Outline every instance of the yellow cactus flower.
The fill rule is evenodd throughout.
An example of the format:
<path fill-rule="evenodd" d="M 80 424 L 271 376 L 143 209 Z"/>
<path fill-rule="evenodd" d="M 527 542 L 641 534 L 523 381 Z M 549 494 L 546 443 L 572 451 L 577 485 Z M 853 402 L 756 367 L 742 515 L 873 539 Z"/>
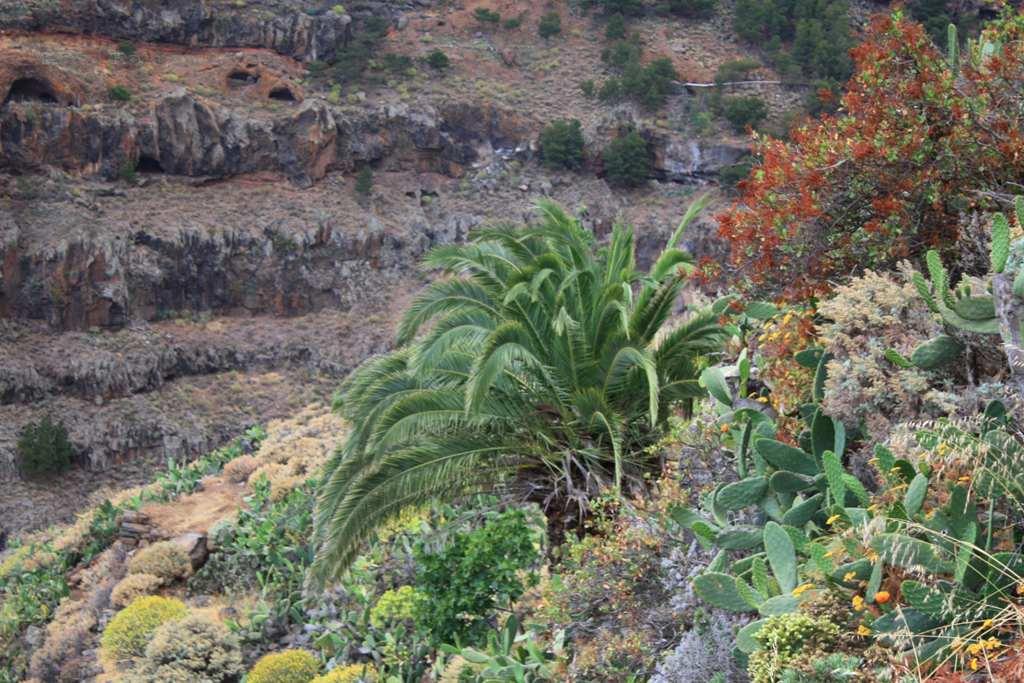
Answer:
<path fill-rule="evenodd" d="M 826 522 L 827 525 L 831 525 L 842 518 L 842 515 L 838 514 L 834 514 L 827 519 Z"/>
<path fill-rule="evenodd" d="M 860 624 L 857 629 L 857 635 L 864 637 L 871 635 L 872 632 L 871 629 L 863 624 Z"/>
<path fill-rule="evenodd" d="M 864 609 L 864 598 L 859 595 L 855 595 L 852 599 L 852 605 L 855 611 L 860 611 Z"/>
<path fill-rule="evenodd" d="M 792 590 L 792 596 L 798 597 L 805 592 L 810 589 L 814 588 L 814 584 L 810 583 L 806 583 L 797 587 Z"/>
<path fill-rule="evenodd" d="M 845 573 L 843 579 L 844 582 L 849 582 L 853 581 L 856 576 L 856 572 L 852 571 L 848 571 L 850 572 Z"/>
<path fill-rule="evenodd" d="M 972 671 L 977 671 L 979 668 L 979 662 L 977 658 L 972 658 L 969 662 L 969 667 L 970 667 Z"/>

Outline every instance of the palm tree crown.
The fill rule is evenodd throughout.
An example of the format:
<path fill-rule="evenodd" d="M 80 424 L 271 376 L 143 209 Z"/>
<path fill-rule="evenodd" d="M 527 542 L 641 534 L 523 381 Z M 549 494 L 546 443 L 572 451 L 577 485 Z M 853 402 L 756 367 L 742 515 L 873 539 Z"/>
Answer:
<path fill-rule="evenodd" d="M 516 231 L 489 229 L 477 232 L 467 244 L 438 247 L 427 255 L 423 265 L 444 274 L 419 294 L 400 322 L 396 351 L 368 360 L 340 388 L 336 405 L 354 431 L 328 464 L 321 487 L 316 518 L 318 553 L 313 575 L 322 579 L 347 569 L 375 528 L 407 508 L 432 498 L 456 496 L 501 485 L 511 487 L 550 509 L 584 511 L 589 498 L 604 488 L 631 485 L 658 464 L 647 448 L 656 440 L 673 407 L 702 395 L 697 379 L 707 355 L 719 349 L 727 335 L 718 321 L 720 307 L 700 312 L 661 335 L 693 261 L 674 245 L 703 204 L 695 203 L 647 275 L 637 272 L 632 229 L 616 225 L 607 246 L 599 247 L 591 233 L 552 202 L 539 204 L 541 221 Z"/>

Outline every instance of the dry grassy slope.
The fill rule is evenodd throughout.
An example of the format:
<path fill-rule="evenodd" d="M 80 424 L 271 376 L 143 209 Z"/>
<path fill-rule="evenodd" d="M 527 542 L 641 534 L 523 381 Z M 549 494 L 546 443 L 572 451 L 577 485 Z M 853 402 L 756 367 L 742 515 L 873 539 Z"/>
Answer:
<path fill-rule="evenodd" d="M 292 417 L 271 421 L 267 426 L 267 436 L 254 454 L 242 456 L 226 466 L 224 473 L 202 479 L 200 490 L 167 503 L 146 505 L 140 511 L 148 518 L 146 542 L 177 538 L 189 533 L 205 535 L 216 522 L 234 517 L 251 488 L 248 482 L 265 475 L 271 483 L 272 496 L 282 495 L 318 469 L 345 437 L 345 424 L 322 404 L 318 403 L 295 409 Z M 77 570 L 72 577 L 73 592 L 61 602 L 36 654 L 33 666 L 39 672 L 44 660 L 66 665 L 74 661 L 80 672 L 96 682 L 122 680 L 123 675 L 115 663 L 103 660 L 96 649 L 102 627 L 115 611 L 110 604 L 110 590 L 125 573 L 135 547 L 117 541 L 90 564 Z M 229 607 L 241 613 L 248 600 L 243 591 L 229 598 L 217 595 L 187 598 L 184 584 L 179 582 L 161 589 L 159 593 L 184 599 L 194 611 L 222 621 Z M 78 546 L 86 536 L 91 515 L 87 511 L 73 526 L 52 528 L 32 535 L 29 540 L 53 542 L 55 548 Z M 142 491 L 145 486 L 121 490 L 108 489 L 95 493 L 96 502 L 107 497 L 117 505 Z M 97 622 L 101 626 L 72 639 L 67 636 L 78 624 Z M 31 683 L 46 683 L 31 678 Z"/>

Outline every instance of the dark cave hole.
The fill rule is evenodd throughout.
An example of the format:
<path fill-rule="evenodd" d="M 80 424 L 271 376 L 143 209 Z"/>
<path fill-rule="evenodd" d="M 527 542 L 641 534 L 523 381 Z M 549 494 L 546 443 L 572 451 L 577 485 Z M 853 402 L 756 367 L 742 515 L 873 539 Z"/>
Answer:
<path fill-rule="evenodd" d="M 58 101 L 50 84 L 43 80 L 30 77 L 16 79 L 11 85 L 4 104 L 12 102 L 39 102 L 47 104 L 57 104 Z"/>
<path fill-rule="evenodd" d="M 228 76 L 228 81 L 229 85 L 239 87 L 257 84 L 260 79 L 260 75 L 254 73 L 241 70 L 234 70 Z"/>
<path fill-rule="evenodd" d="M 270 91 L 269 98 L 274 100 L 286 102 L 296 102 L 296 98 L 290 89 L 283 87 L 278 87 Z"/>
<path fill-rule="evenodd" d="M 160 174 L 164 173 L 164 169 L 158 160 L 148 155 L 143 155 L 139 157 L 136 167 L 136 172 L 142 174 Z"/>

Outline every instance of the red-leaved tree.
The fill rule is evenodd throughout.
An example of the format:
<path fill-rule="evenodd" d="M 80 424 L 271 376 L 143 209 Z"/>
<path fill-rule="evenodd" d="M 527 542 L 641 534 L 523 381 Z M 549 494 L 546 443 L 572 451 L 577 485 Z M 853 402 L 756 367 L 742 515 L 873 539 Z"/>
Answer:
<path fill-rule="evenodd" d="M 1024 95 L 1024 18 L 1009 14 L 992 24 L 956 68 L 936 48 L 922 27 L 896 12 L 873 19 L 864 42 L 852 51 L 856 69 L 837 113 L 797 125 L 789 142 L 758 136 L 754 145 L 761 160 L 741 186 L 741 199 L 718 216 L 721 236 L 731 244 L 733 263 L 751 288 L 793 299 L 804 299 L 828 290 L 831 284 L 864 268 L 882 266 L 932 247 L 948 247 L 956 238 L 962 212 L 987 201 L 990 192 L 1010 191 L 1024 169 L 1021 111 Z"/>

